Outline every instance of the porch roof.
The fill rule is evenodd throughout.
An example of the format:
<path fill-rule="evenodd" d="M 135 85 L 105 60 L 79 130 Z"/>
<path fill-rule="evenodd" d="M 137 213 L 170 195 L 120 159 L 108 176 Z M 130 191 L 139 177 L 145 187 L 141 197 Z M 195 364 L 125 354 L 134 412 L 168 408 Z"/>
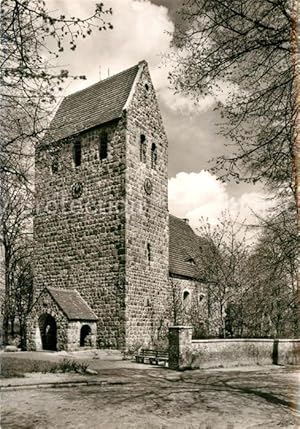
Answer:
<path fill-rule="evenodd" d="M 69 320 L 84 320 L 95 321 L 98 319 L 93 311 L 86 302 L 81 296 L 77 290 L 58 289 L 58 288 L 47 287 L 46 289 L 57 304 Z"/>

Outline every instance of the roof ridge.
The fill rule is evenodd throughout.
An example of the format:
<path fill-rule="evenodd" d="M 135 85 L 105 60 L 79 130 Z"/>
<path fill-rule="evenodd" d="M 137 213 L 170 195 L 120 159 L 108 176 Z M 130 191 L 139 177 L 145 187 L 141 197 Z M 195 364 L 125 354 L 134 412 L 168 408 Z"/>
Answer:
<path fill-rule="evenodd" d="M 66 100 L 66 99 L 74 96 L 87 90 L 90 90 L 91 88 L 117 77 L 123 74 L 128 72 L 128 71 L 137 67 L 138 67 L 141 62 L 140 61 L 139 63 L 132 66 L 115 74 L 104 79 L 98 81 L 84 88 L 74 92 L 64 97 L 62 101 Z"/>
<path fill-rule="evenodd" d="M 169 212 L 169 216 L 170 216 L 177 220 L 181 222 L 190 229 L 191 229 L 195 236 L 196 235 L 198 237 L 199 237 L 189 223 L 188 223 L 182 218 L 180 218 L 170 213 Z"/>
<path fill-rule="evenodd" d="M 173 217 L 174 218 L 183 222 L 185 222 L 181 219 L 183 218 L 181 218 L 170 213 L 169 212 L 169 216 Z"/>
<path fill-rule="evenodd" d="M 67 291 L 65 292 L 73 291 L 71 292 L 77 291 L 77 289 L 61 288 L 57 287 L 57 288 L 49 286 L 46 286 L 46 290 L 47 289 L 62 291 Z"/>
<path fill-rule="evenodd" d="M 170 213 L 169 212 L 169 216 L 171 216 L 176 219 L 179 220 L 184 223 L 188 225 L 183 218 L 181 218 Z"/>

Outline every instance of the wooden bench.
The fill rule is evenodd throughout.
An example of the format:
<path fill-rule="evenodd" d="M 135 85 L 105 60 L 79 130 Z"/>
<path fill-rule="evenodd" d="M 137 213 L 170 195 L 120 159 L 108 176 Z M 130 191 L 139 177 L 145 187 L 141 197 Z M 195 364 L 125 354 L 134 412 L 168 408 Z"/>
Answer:
<path fill-rule="evenodd" d="M 165 366 L 168 362 L 169 358 L 169 353 L 165 351 L 161 350 L 157 350 L 154 362 L 156 365 L 160 365 L 158 364 L 163 363 Z"/>
<path fill-rule="evenodd" d="M 168 361 L 168 352 L 160 350 L 147 349 L 143 349 L 135 356 L 137 364 L 138 363 L 145 363 L 146 359 L 150 364 L 154 364 L 158 365 L 158 364 L 163 362 L 165 365 Z"/>
<path fill-rule="evenodd" d="M 155 350 L 149 349 L 141 349 L 137 355 L 135 356 L 137 364 L 138 363 L 145 363 L 146 358 L 151 364 L 150 360 L 154 358 L 155 358 L 156 352 Z"/>

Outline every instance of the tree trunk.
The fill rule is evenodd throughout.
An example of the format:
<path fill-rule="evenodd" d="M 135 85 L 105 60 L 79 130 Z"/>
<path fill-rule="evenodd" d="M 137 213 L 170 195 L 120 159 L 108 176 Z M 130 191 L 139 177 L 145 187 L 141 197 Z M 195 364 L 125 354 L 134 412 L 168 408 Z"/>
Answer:
<path fill-rule="evenodd" d="M 25 316 L 20 315 L 19 319 L 20 333 L 20 346 L 22 350 L 26 350 L 26 318 L 23 317 Z"/>
<path fill-rule="evenodd" d="M 297 225 L 298 237 L 300 237 L 300 163 L 300 111 L 299 113 L 300 105 L 300 79 L 299 75 L 300 71 L 299 62 L 298 27 L 298 13 L 299 9 L 298 4 L 298 0 L 292 0 L 291 27 L 291 43 L 293 82 L 294 121 L 293 134 L 293 167 L 295 194 Z M 296 270 L 297 300 L 297 319 L 300 320 L 300 280 L 299 263 Z M 298 330 L 297 336 L 299 336 L 299 328 Z"/>
<path fill-rule="evenodd" d="M 10 255 L 6 245 L 5 247 L 4 245 L 4 255 L 5 277 L 5 295 L 4 300 L 3 321 L 3 344 L 6 345 L 8 344 L 9 325 L 10 311 Z"/>
<path fill-rule="evenodd" d="M 293 94 L 294 115 L 293 119 L 294 123 L 293 132 L 293 165 L 294 187 L 297 215 L 298 232 L 300 232 L 300 181 L 299 177 L 300 167 L 300 115 L 299 111 L 300 105 L 300 83 L 299 72 L 300 74 L 299 59 L 298 34 L 298 0 L 293 0 L 291 19 L 291 56 L 292 66 L 293 88 Z"/>

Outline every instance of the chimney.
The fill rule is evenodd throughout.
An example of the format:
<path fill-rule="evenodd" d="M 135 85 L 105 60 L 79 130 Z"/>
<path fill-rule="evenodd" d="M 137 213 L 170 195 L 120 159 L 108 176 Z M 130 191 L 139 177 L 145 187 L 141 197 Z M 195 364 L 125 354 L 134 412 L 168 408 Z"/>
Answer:
<path fill-rule="evenodd" d="M 189 219 L 187 218 L 182 218 L 182 222 L 183 221 L 187 224 L 189 225 Z"/>

